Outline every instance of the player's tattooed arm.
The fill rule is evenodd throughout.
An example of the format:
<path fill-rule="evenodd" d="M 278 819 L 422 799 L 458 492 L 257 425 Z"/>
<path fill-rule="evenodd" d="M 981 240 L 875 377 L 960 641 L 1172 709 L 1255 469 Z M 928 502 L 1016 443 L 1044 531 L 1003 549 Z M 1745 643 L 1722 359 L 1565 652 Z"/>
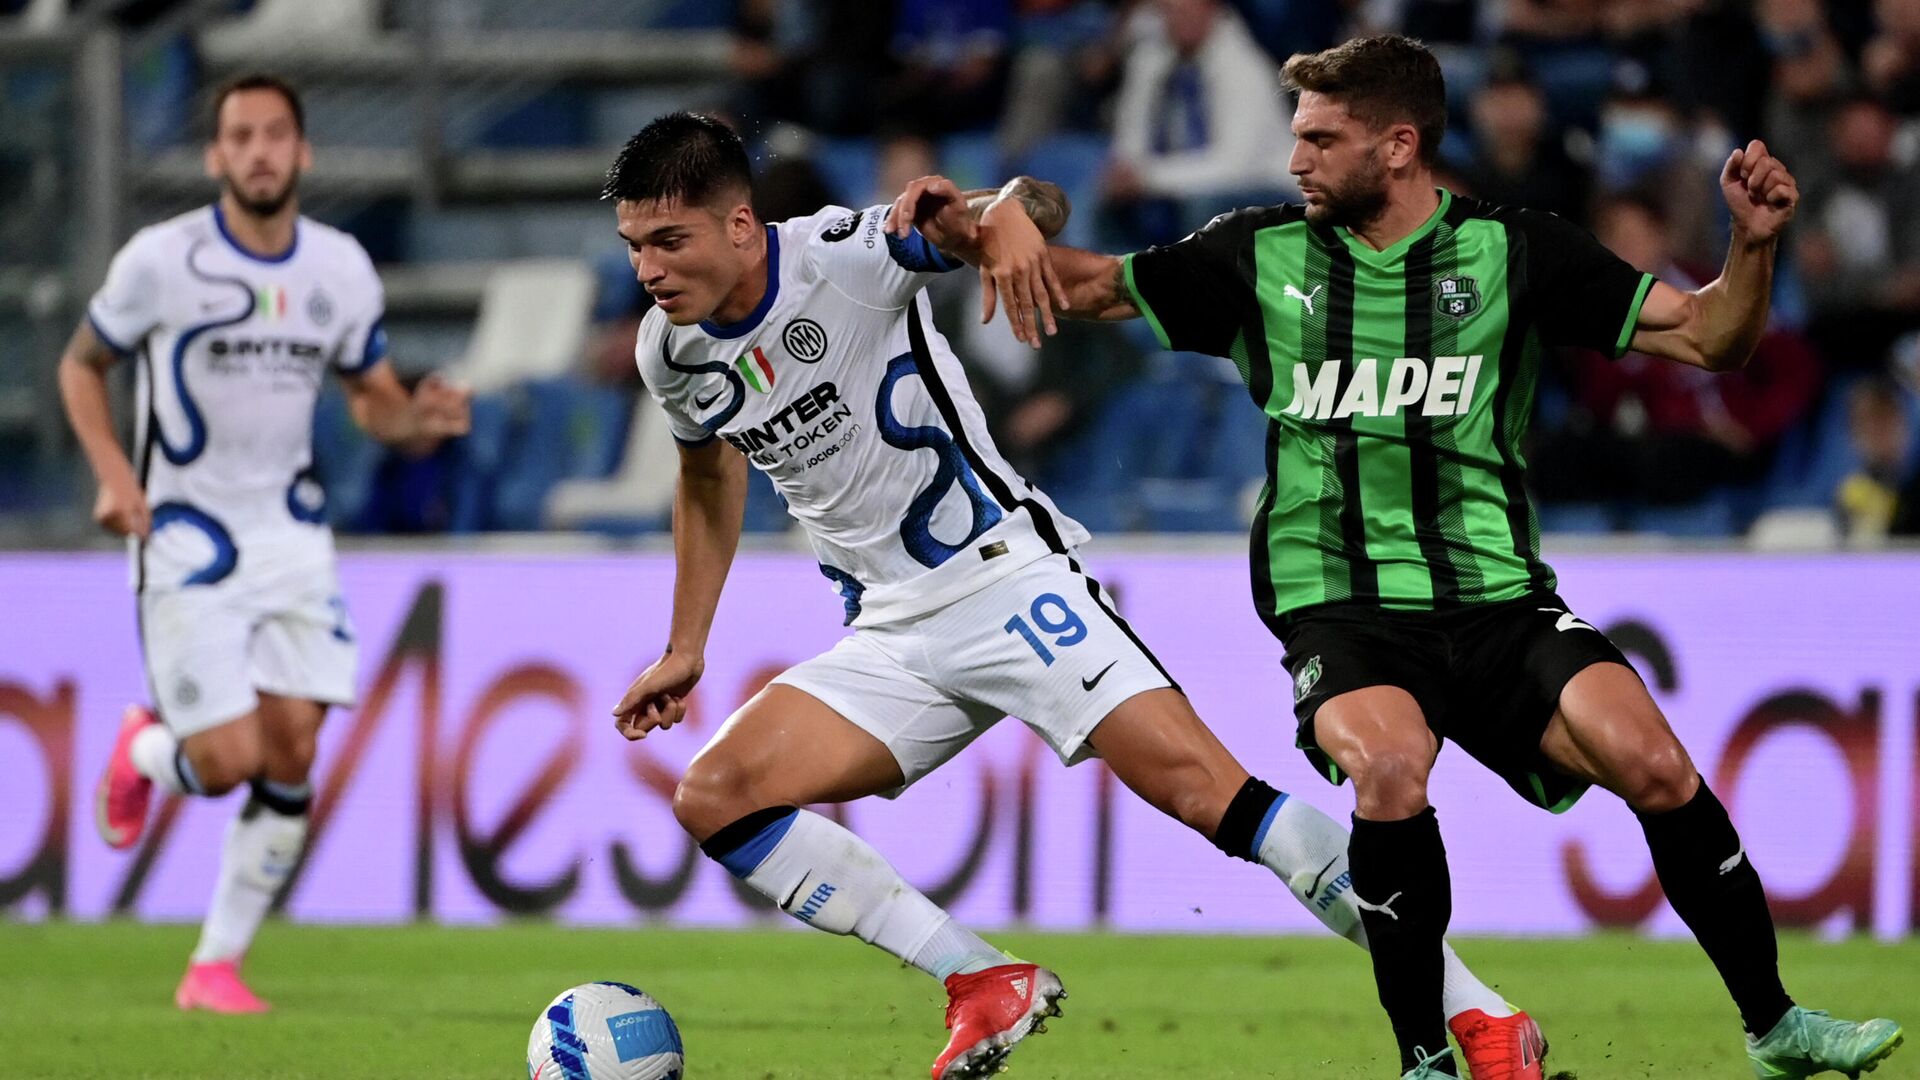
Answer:
<path fill-rule="evenodd" d="M 1053 266 L 1066 299 L 1060 310 L 1065 317 L 1092 320 L 1121 320 L 1139 317 L 1141 312 L 1126 281 L 1126 257 L 1102 254 L 1061 246 L 1053 246 L 1049 249 Z"/>
<path fill-rule="evenodd" d="M 1054 277 L 1046 240 L 1064 226 L 1071 206 L 1058 186 L 1021 176 L 999 189 L 964 192 L 946 177 L 930 176 L 912 181 L 893 205 L 884 223 L 891 234 L 904 239 L 915 229 L 942 252 L 979 268 L 982 286 L 982 322 L 990 321 L 998 305 L 1003 305 L 1017 339 L 1037 347 L 1045 334 L 1057 332 L 1053 310 L 1066 301 Z"/>
<path fill-rule="evenodd" d="M 58 368 L 58 381 L 64 410 L 100 487 L 92 516 L 98 524 L 117 535 L 147 536 L 152 516 L 142 486 L 126 453 L 119 443 L 112 420 L 106 372 L 119 357 L 95 332 L 90 321 L 82 319 L 64 351 Z"/>
<path fill-rule="evenodd" d="M 1063 189 L 1053 183 L 1026 176 L 1014 177 L 999 189 L 979 189 L 965 193 L 968 207 L 977 222 L 983 220 L 985 215 L 997 202 L 1010 201 L 1018 205 L 1041 234 L 1048 239 L 1056 237 L 1065 227 L 1071 215 L 1071 203 Z"/>
<path fill-rule="evenodd" d="M 1070 219 L 1071 203 L 1060 186 L 1030 177 L 1016 177 L 999 188 L 962 190 L 947 177 L 929 176 L 913 180 L 896 200 L 885 219 L 885 229 L 904 240 L 913 228 L 944 253 L 978 266 L 983 254 L 979 226 L 991 217 L 1022 213 L 1046 240 L 1057 236 Z"/>

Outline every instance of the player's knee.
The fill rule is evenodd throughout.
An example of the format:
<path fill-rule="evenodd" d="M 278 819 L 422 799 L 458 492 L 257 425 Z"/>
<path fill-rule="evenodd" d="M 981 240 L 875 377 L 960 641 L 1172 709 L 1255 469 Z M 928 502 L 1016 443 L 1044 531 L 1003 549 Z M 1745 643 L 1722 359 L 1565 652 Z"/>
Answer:
<path fill-rule="evenodd" d="M 1698 790 L 1700 778 L 1689 756 L 1677 740 L 1668 740 L 1640 757 L 1630 772 L 1622 779 L 1619 794 L 1635 810 L 1642 813 L 1660 813 L 1679 808 L 1691 800 Z"/>
<path fill-rule="evenodd" d="M 1364 817 L 1377 820 L 1397 820 L 1420 813 L 1427 805 L 1427 784 L 1431 766 L 1431 752 L 1423 747 L 1385 747 L 1368 753 L 1347 769 L 1355 785 L 1358 812 Z"/>
<path fill-rule="evenodd" d="M 317 753 L 317 732 L 302 732 L 286 740 L 276 748 L 271 760 L 266 763 L 266 770 L 272 779 L 290 783 L 301 783 L 307 780 Z"/>
<path fill-rule="evenodd" d="M 760 806 L 753 801 L 754 785 L 749 770 L 721 757 L 701 756 L 691 764 L 676 787 L 673 799 L 673 809 L 676 819 L 686 831 L 696 839 L 703 839 Z"/>
<path fill-rule="evenodd" d="M 1232 792 L 1222 790 L 1214 781 L 1214 777 L 1205 770 L 1194 770 L 1187 783 L 1183 783 L 1159 801 L 1163 810 L 1189 827 L 1209 837 L 1215 830 L 1232 799 Z"/>
<path fill-rule="evenodd" d="M 197 753 L 189 751 L 189 760 L 199 781 L 201 792 L 208 796 L 220 796 L 250 782 L 262 774 L 264 763 L 259 747 L 245 742 L 230 742 L 200 749 Z"/>

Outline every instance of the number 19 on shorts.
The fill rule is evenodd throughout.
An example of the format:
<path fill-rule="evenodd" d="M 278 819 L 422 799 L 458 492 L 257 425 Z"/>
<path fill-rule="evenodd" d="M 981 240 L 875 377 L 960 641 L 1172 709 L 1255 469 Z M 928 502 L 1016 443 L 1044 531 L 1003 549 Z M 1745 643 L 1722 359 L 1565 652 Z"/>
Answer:
<path fill-rule="evenodd" d="M 1010 634 L 1016 633 L 1024 638 L 1044 664 L 1050 666 L 1055 662 L 1055 656 L 1042 636 L 1050 637 L 1053 648 L 1064 648 L 1079 644 L 1088 637 L 1088 627 L 1059 594 L 1049 592 L 1040 595 L 1031 604 L 1027 617 L 1017 614 L 1008 620 L 1003 629 Z"/>

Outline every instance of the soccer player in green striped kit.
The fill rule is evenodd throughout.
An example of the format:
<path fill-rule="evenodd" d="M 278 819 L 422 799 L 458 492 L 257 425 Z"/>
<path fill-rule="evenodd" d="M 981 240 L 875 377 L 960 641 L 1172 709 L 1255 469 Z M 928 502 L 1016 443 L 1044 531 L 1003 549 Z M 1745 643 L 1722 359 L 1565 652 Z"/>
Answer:
<path fill-rule="evenodd" d="M 1298 99 L 1291 166 L 1306 202 L 1228 212 L 1181 242 L 1119 257 L 1054 247 L 1049 278 L 997 272 L 989 250 L 982 272 L 1022 337 L 1036 344 L 1054 316 L 1147 319 L 1166 348 L 1231 357 L 1266 415 L 1267 480 L 1251 530 L 1252 586 L 1260 615 L 1286 648 L 1301 747 L 1330 780 L 1353 779 L 1357 798 L 1349 858 L 1382 999 L 1399 1045 L 1405 1080 L 1456 1075 L 1440 1017 L 1441 943 L 1452 905 L 1446 857 L 1426 782 L 1443 740 L 1452 740 L 1540 808 L 1562 812 L 1595 783 L 1622 797 L 1640 818 L 1664 892 L 1720 972 L 1743 1018 L 1753 1070 L 1761 1079 L 1869 1071 L 1901 1042 L 1901 1028 L 1888 1019 L 1849 1024 L 1796 1006 L 1781 984 L 1766 895 L 1729 818 L 1622 653 L 1560 600 L 1540 547 L 1520 450 L 1543 350 L 1558 345 L 1650 353 L 1717 372 L 1742 366 L 1765 326 L 1776 245 L 1799 197 L 1793 177 L 1757 140 L 1731 154 L 1719 179 L 1732 215 L 1732 245 L 1722 276 L 1696 292 L 1682 292 L 1628 266 L 1581 229 L 1547 213 L 1484 204 L 1435 188 L 1431 168 L 1445 125 L 1444 81 L 1433 55 L 1415 40 L 1385 35 L 1290 59 L 1283 75 Z M 930 204 L 912 187 L 899 203 L 924 220 Z"/>

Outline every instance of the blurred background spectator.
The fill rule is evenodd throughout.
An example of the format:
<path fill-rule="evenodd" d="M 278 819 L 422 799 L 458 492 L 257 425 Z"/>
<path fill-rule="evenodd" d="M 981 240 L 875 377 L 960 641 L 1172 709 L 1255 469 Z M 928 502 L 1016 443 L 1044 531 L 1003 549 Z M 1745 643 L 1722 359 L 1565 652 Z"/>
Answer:
<path fill-rule="evenodd" d="M 1915 432 L 1913 418 L 1904 401 L 1900 386 L 1889 377 L 1878 375 L 1855 384 L 1848 398 L 1850 437 L 1859 459 L 1859 467 L 1842 482 L 1835 501 L 1845 535 L 1856 540 L 1873 539 L 1889 535 L 1920 536 L 1920 470 L 1914 464 Z"/>
<path fill-rule="evenodd" d="M 1591 227 L 1626 258 L 1683 287 L 1714 276 L 1729 238 L 1715 176 L 1732 147 L 1761 136 L 1792 166 L 1806 198 L 1777 272 L 1773 325 L 1749 368 L 1720 378 L 1636 356 L 1552 355 L 1543 368 L 1531 456 L 1547 529 L 1731 535 L 1771 510 L 1796 508 L 1862 536 L 1901 532 L 1912 524 L 1917 380 L 1891 377 L 1920 323 L 1920 0 L 732 0 L 389 0 L 79 3 L 0 4 L 0 539 L 36 544 L 86 536 L 87 478 L 53 403 L 52 361 L 111 252 L 133 228 L 207 200 L 192 118 L 207 85 L 250 67 L 282 68 L 304 88 L 321 165 L 302 188 L 308 212 L 353 231 L 383 265 L 396 355 L 406 376 L 443 367 L 476 381 L 475 435 L 457 450 L 418 462 L 379 455 L 345 421 L 337 390 L 324 397 L 315 442 L 337 524 L 370 532 L 567 527 L 639 534 L 664 528 L 674 453 L 631 362 L 633 332 L 649 303 L 593 190 L 612 149 L 650 117 L 677 107 L 721 112 L 736 121 L 756 157 L 759 211 L 769 220 L 889 201 L 908 179 L 941 171 L 971 189 L 1026 172 L 1061 183 L 1074 203 L 1067 241 L 1117 250 L 1173 240 L 1230 207 L 1291 199 L 1289 114 L 1276 74 L 1284 56 L 1364 32 L 1405 31 L 1432 44 L 1447 75 L 1451 120 L 1439 176 L 1466 195 L 1553 212 Z M 935 316 L 962 354 L 1004 450 L 1072 512 L 1101 527 L 1238 532 L 1259 477 L 1262 416 L 1219 364 L 1163 352 L 1138 324 L 1069 327 L 1035 352 L 979 318 L 978 281 L 961 271 L 934 287 Z M 118 65 L 78 78 L 82 29 L 105 11 L 120 30 Z M 756 478 L 748 526 L 784 529 L 779 503 Z"/>
<path fill-rule="evenodd" d="M 890 46 L 900 66 L 883 102 L 883 120 L 931 136 L 986 129 L 996 125 L 1005 99 L 1012 17 L 1010 0 L 898 0 L 894 39 Z"/>
<path fill-rule="evenodd" d="M 1221 0 L 1154 0 L 1135 11 L 1124 73 L 1115 103 L 1112 156 L 1102 177 L 1103 208 L 1115 218 L 1114 240 L 1128 246 L 1173 241 L 1228 207 L 1278 201 L 1298 193 L 1286 166 L 1293 142 L 1288 125 L 1291 112 L 1280 92 L 1274 60 L 1254 42 L 1239 14 Z"/>
<path fill-rule="evenodd" d="M 1717 487 L 1757 482 L 1769 467 L 1780 439 L 1808 410 L 1820 385 L 1819 363 L 1808 343 L 1792 330 L 1770 327 L 1745 369 L 1719 375 L 1632 351 L 1618 360 L 1587 350 L 1568 350 L 1562 357 L 1571 402 L 1560 423 L 1543 426 L 1532 461 L 1534 485 L 1546 500 L 1671 505 L 1695 501 Z M 1640 194 L 1605 198 L 1594 215 L 1596 236 L 1622 259 L 1680 289 L 1696 288 L 1712 278 L 1711 269 L 1678 263 L 1671 248 L 1668 224 L 1656 197 Z"/>
<path fill-rule="evenodd" d="M 1814 331 L 1837 364 L 1871 367 L 1897 334 L 1920 323 L 1920 176 L 1910 157 L 1895 148 L 1900 122 L 1888 107 L 1872 97 L 1857 96 L 1838 103 L 1827 113 L 1828 167 L 1805 192 L 1804 218 L 1799 227 L 1798 258 L 1815 314 Z"/>
<path fill-rule="evenodd" d="M 1565 151 L 1564 142 L 1550 127 L 1545 94 L 1529 76 L 1515 52 L 1501 52 L 1471 107 L 1472 152 L 1458 167 L 1461 180 L 1474 196 L 1491 202 L 1546 210 L 1577 220 L 1585 215 L 1589 170 L 1577 165 Z"/>

